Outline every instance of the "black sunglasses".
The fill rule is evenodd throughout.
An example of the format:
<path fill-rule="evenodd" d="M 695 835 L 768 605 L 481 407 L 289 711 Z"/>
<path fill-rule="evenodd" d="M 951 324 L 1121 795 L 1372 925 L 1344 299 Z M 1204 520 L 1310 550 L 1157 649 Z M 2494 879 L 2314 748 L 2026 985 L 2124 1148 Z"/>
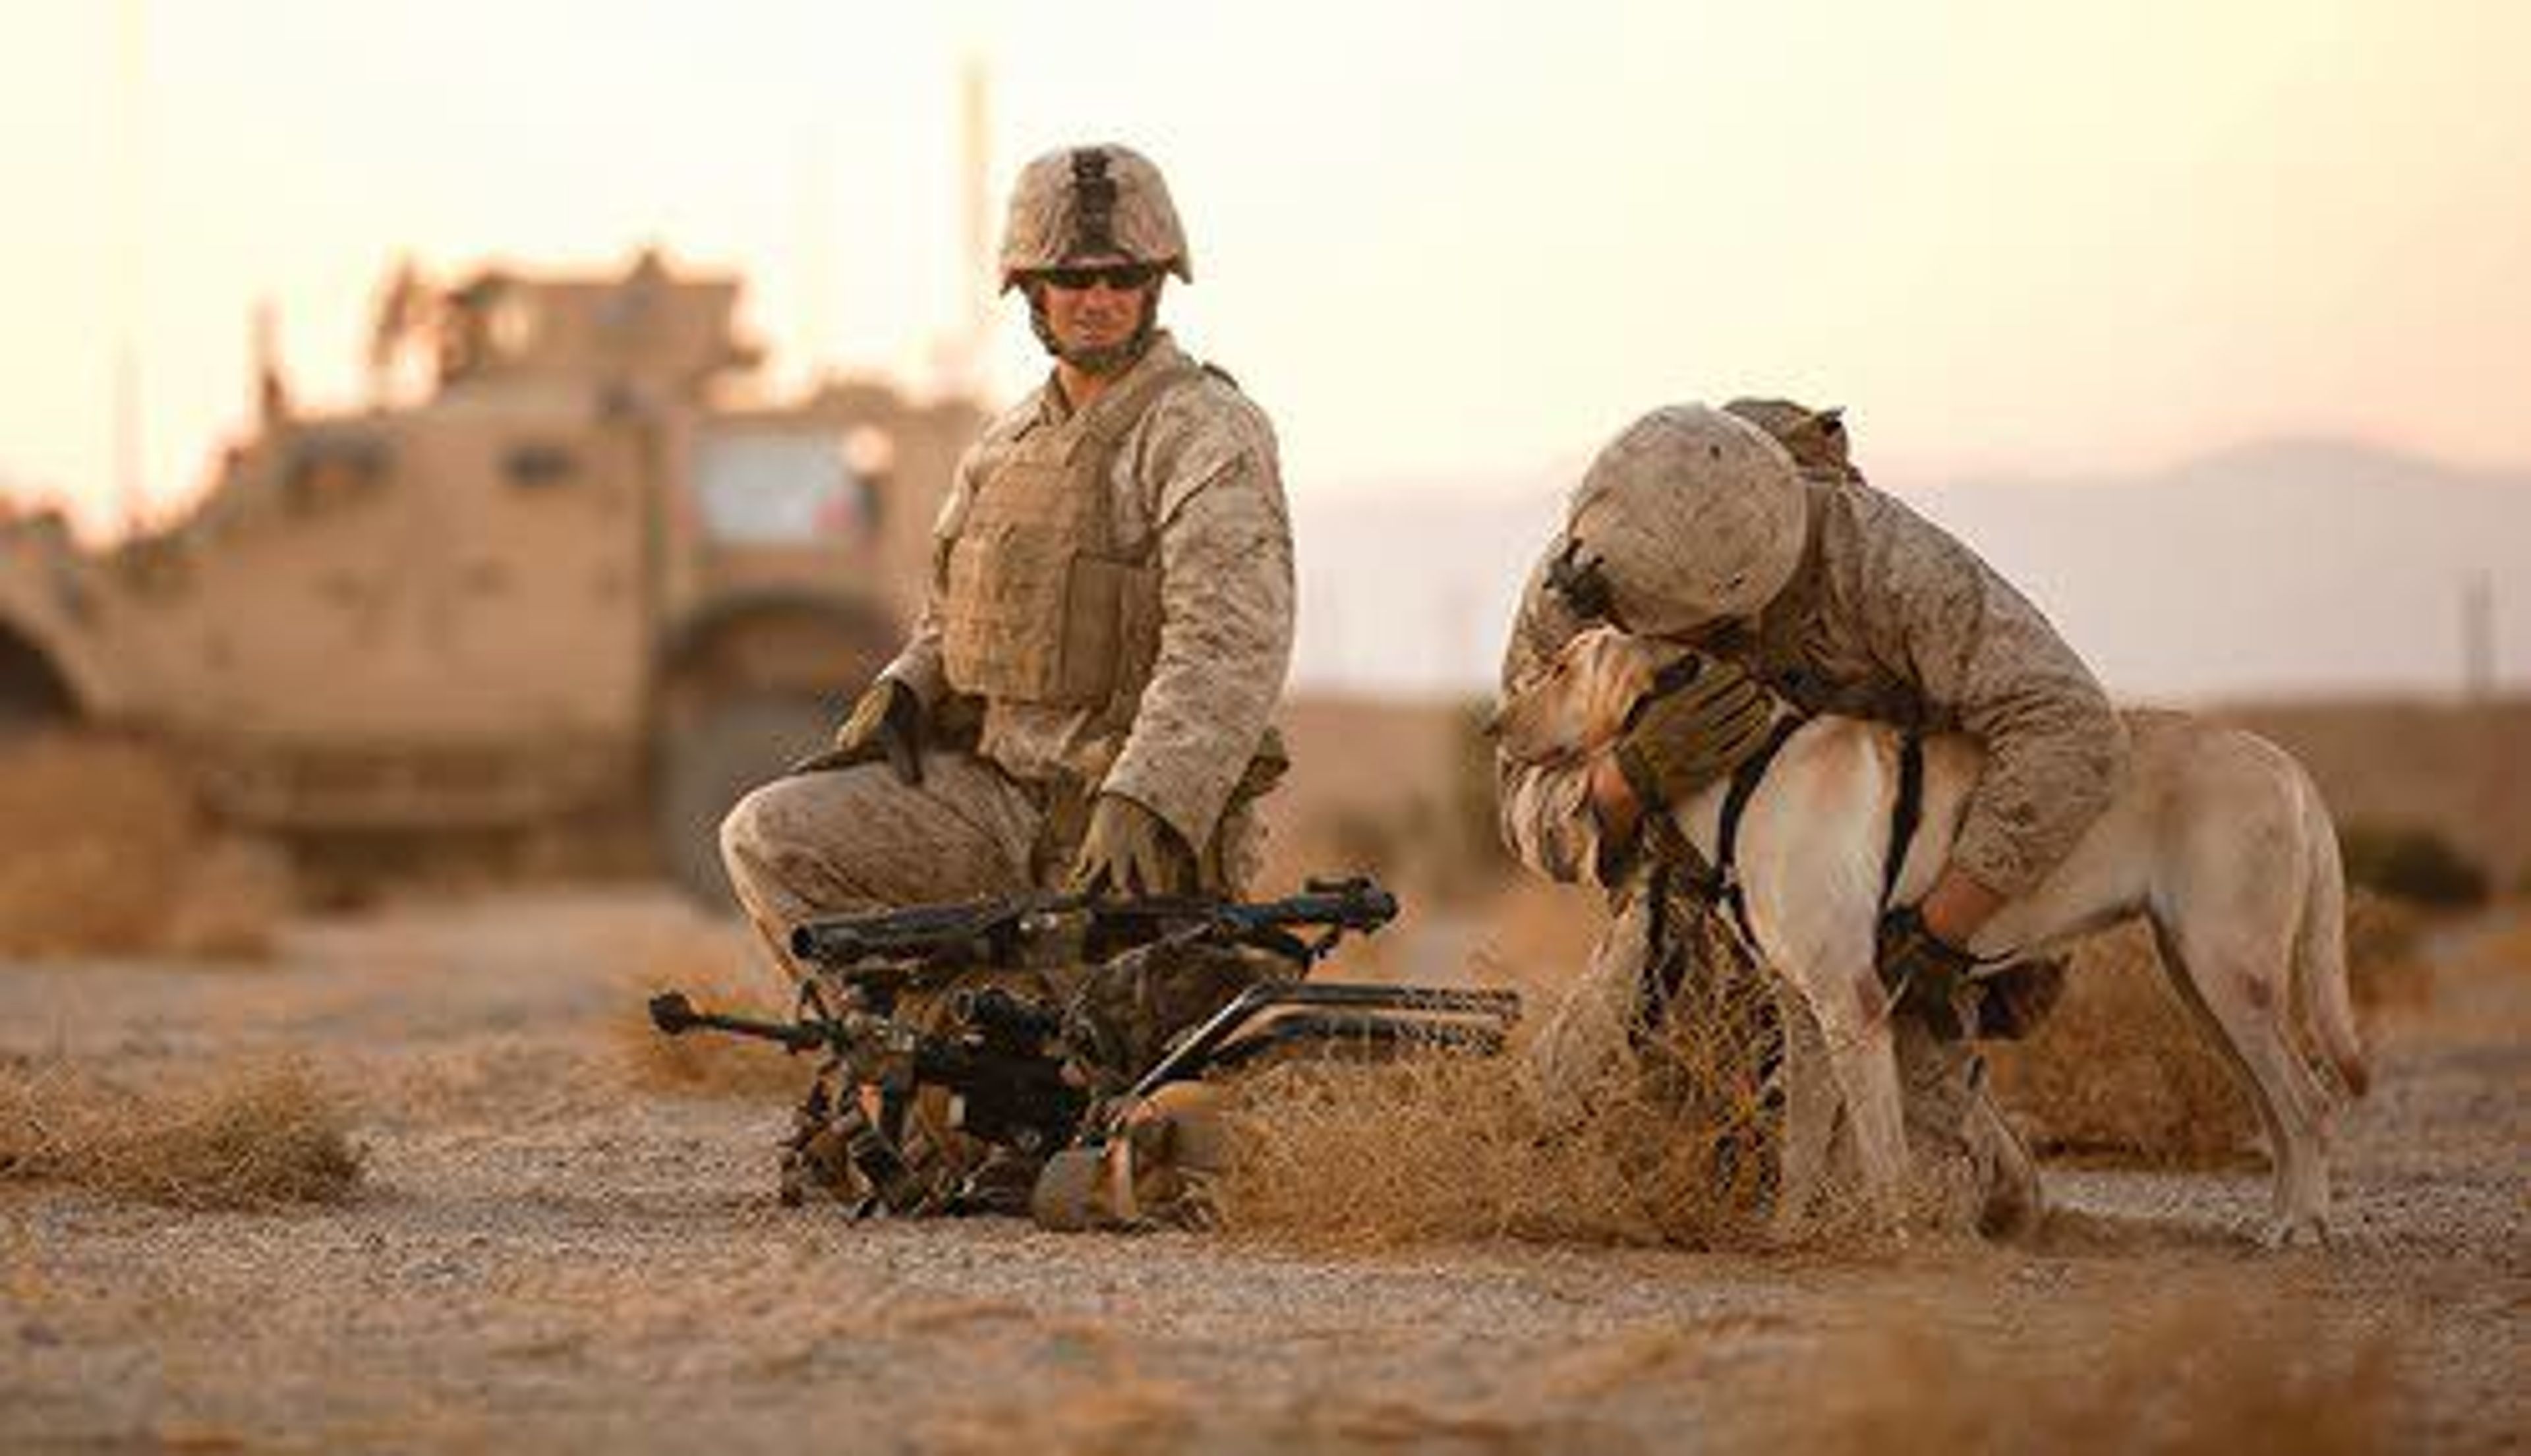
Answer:
<path fill-rule="evenodd" d="M 1052 286 L 1069 291 L 1086 291 L 1097 283 L 1116 292 L 1138 292 L 1149 286 L 1158 274 L 1157 266 L 1148 263 L 1130 262 L 1107 265 L 1083 267 L 1059 267 L 1043 270 L 1036 276 Z"/>

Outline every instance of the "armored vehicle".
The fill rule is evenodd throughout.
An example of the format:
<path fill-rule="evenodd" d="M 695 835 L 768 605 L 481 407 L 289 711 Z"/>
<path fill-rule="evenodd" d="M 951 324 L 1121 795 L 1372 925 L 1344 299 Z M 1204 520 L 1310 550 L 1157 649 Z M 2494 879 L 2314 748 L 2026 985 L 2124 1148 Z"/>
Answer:
<path fill-rule="evenodd" d="M 129 726 L 158 736 L 180 756 L 217 816 L 303 846 L 495 836 L 534 842 L 610 825 L 699 894 L 725 896 L 713 827 L 734 796 L 811 747 L 898 643 L 919 602 L 931 517 L 981 411 L 965 398 L 917 402 L 881 383 L 840 383 L 783 402 L 755 389 L 758 355 L 736 332 L 737 281 L 673 271 L 647 253 L 620 277 L 535 277 L 495 270 L 439 290 L 403 275 L 385 292 L 374 353 L 379 399 L 357 413 L 299 416 L 267 364 L 260 427 L 225 455 L 198 505 L 178 524 L 94 556 L 79 551 L 51 517 L 0 521 L 0 728 L 55 718 Z M 416 378 L 399 401 L 387 385 L 400 363 Z"/>

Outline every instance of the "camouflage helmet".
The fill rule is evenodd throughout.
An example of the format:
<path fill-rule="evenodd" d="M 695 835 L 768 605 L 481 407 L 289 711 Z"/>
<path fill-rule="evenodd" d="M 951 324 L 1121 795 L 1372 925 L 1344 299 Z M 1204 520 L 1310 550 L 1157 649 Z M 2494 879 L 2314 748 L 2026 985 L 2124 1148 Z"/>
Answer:
<path fill-rule="evenodd" d="M 1793 401 L 1779 399 L 1740 398 L 1727 403 L 1723 409 L 1766 429 L 1791 455 L 1802 472 L 1823 474 L 1858 481 L 1863 477 L 1852 462 L 1850 439 L 1842 421 L 1842 409 L 1814 410 Z"/>
<path fill-rule="evenodd" d="M 1102 144 L 1057 149 L 1028 163 L 1014 185 L 999 259 L 1002 291 L 1007 292 L 1023 274 L 1060 266 L 1070 259 L 1106 254 L 1163 266 L 1191 283 L 1191 260 L 1184 234 L 1160 172 L 1148 158 L 1122 145 Z"/>
<path fill-rule="evenodd" d="M 1794 459 L 1765 429 L 1731 414 L 1694 404 L 1663 407 L 1633 422 L 1597 456 L 1572 499 L 1553 578 L 1575 607 L 1639 633 L 1671 637 L 1757 613 L 1781 591 L 1799 563 L 1806 528 L 1805 491 Z"/>

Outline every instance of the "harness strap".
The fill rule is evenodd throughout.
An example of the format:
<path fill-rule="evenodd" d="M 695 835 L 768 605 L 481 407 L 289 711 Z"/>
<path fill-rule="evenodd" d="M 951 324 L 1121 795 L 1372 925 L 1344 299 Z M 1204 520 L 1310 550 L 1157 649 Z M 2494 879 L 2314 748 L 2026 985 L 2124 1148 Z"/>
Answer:
<path fill-rule="evenodd" d="M 1723 896 L 1731 880 L 1737 825 L 1748 801 L 1783 743 L 1808 719 L 1795 713 L 1776 720 L 1763 744 L 1732 767 L 1717 836 L 1718 867 L 1698 850 L 1667 812 L 1647 812 L 1644 831 L 1655 858 L 1677 872 L 1685 881 L 1682 888 L 1711 904 Z M 1647 691 L 1630 707 L 1622 724 L 1629 731 L 1652 703 L 1692 684 L 1703 670 L 1707 659 L 1700 653 L 1686 653 L 1658 669 Z"/>
<path fill-rule="evenodd" d="M 1736 842 L 1740 822 L 1752 798 L 1783 746 L 1810 720 L 1795 713 L 1777 719 L 1760 749 L 1734 767 L 1720 811 L 1715 859 L 1709 861 L 1666 812 L 1649 813 L 1644 823 L 1656 865 L 1650 892 L 1659 897 L 1653 908 L 1654 955 L 1648 959 L 1643 993 L 1649 1019 L 1655 1021 L 1677 987 L 1685 967 L 1666 965 L 1664 938 L 1667 894 L 1674 888 L 1728 911 L 1733 926 L 1748 948 L 1756 945 L 1736 868 Z"/>
<path fill-rule="evenodd" d="M 1721 877 L 1719 896 L 1745 940 L 1754 947 L 1754 932 L 1748 921 L 1742 882 L 1736 872 L 1736 845 L 1739 823 L 1764 775 L 1790 737 L 1808 723 L 1807 717 L 1790 714 L 1777 720 L 1760 751 L 1735 768 L 1723 801 L 1717 831 L 1717 854 Z"/>
<path fill-rule="evenodd" d="M 1668 812 L 1647 812 L 1644 823 L 1652 853 L 1659 870 L 1683 882 L 1679 886 L 1702 900 L 1711 901 L 1718 898 L 1726 875 L 1689 840 Z"/>
<path fill-rule="evenodd" d="M 1885 911 L 1893 898 L 1908 850 L 1922 821 L 1925 761 L 1923 739 L 1913 731 L 1903 733 L 1900 744 L 1898 792 L 1892 808 L 1888 844 L 1884 867 L 1882 904 Z"/>
<path fill-rule="evenodd" d="M 1687 957 L 1670 924 L 1672 878 L 1680 869 L 1664 853 L 1657 855 L 1648 870 L 1647 950 L 1639 975 L 1635 1013 L 1627 1025 L 1629 1041 L 1640 1054 L 1656 1044 L 1666 1008 L 1677 995 L 1688 968 Z"/>
<path fill-rule="evenodd" d="M 1667 812 L 1648 815 L 1645 828 L 1655 861 L 1648 892 L 1656 898 L 1650 912 L 1651 947 L 1640 985 L 1638 1027 L 1654 1028 L 1683 980 L 1686 968 L 1669 935 L 1667 896 L 1675 889 L 1727 910 L 1744 946 L 1754 949 L 1756 943 L 1736 867 L 1736 843 L 1740 822 L 1763 778 L 1790 737 L 1809 722 L 1807 716 L 1789 715 L 1777 721 L 1760 750 L 1734 768 L 1717 823 L 1715 860 L 1708 861 Z M 1922 735 L 1907 731 L 1900 741 L 1898 792 L 1892 807 L 1882 898 L 1884 908 L 1893 893 L 1908 850 L 1923 821 L 1925 756 Z M 1686 678 L 1659 690 L 1674 691 Z"/>

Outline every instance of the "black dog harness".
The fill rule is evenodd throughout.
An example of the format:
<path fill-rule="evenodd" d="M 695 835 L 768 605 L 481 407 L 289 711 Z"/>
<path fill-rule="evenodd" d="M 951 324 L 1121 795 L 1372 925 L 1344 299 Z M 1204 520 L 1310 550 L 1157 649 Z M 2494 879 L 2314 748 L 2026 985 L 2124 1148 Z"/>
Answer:
<path fill-rule="evenodd" d="M 1682 957 L 1669 953 L 1668 896 L 1684 892 L 1706 906 L 1725 909 L 1745 950 L 1756 959 L 1756 941 L 1736 862 L 1737 833 L 1746 809 L 1786 742 L 1812 719 L 1796 711 L 1778 718 L 1760 747 L 1732 768 L 1717 823 L 1715 855 L 1709 861 L 1666 812 L 1647 810 L 1644 823 L 1652 860 L 1650 931 L 1654 953 L 1646 957 L 1638 1009 L 1640 1026 L 1655 1027 L 1679 987 L 1687 967 Z M 1909 730 L 1901 736 L 1898 791 L 1893 805 L 1883 871 L 1882 907 L 1887 909 L 1923 814 L 1924 748 L 1921 735 Z M 1660 669 L 1650 690 L 1629 712 L 1629 726 L 1647 704 L 1687 685 L 1701 669 L 1703 659 L 1690 655 Z"/>

